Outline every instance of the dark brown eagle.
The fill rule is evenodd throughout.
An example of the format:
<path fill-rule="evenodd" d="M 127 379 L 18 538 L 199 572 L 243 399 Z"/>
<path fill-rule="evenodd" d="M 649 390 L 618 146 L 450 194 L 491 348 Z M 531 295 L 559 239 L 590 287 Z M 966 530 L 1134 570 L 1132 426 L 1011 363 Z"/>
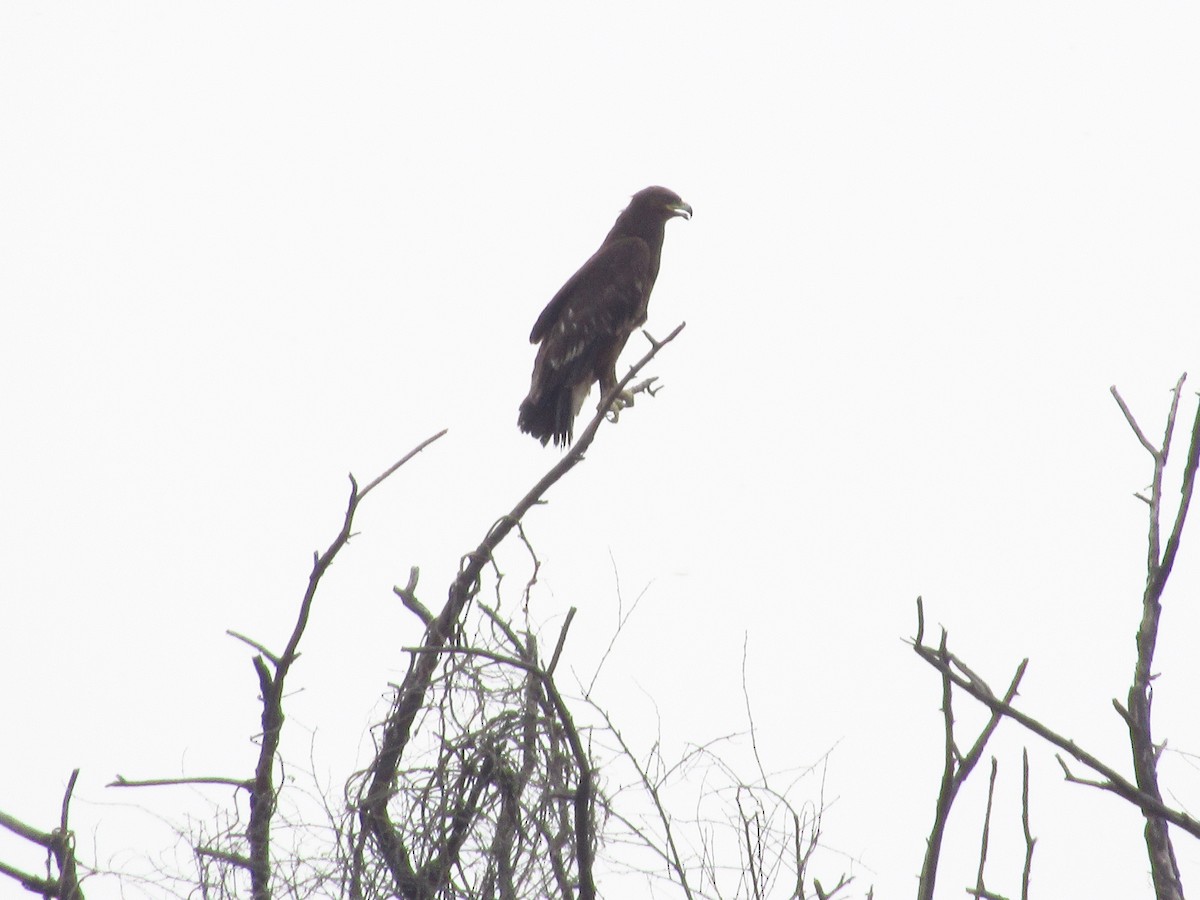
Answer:
<path fill-rule="evenodd" d="M 540 342 L 533 369 L 530 390 L 519 411 L 518 426 L 542 442 L 565 446 L 572 442 L 574 422 L 594 381 L 600 383 L 601 400 L 617 385 L 616 362 L 633 330 L 646 321 L 648 301 L 659 270 L 666 221 L 675 216 L 691 218 L 692 208 L 675 193 L 663 187 L 649 187 L 635 194 L 597 251 L 558 291 L 537 319 L 529 337 L 532 344 Z"/>

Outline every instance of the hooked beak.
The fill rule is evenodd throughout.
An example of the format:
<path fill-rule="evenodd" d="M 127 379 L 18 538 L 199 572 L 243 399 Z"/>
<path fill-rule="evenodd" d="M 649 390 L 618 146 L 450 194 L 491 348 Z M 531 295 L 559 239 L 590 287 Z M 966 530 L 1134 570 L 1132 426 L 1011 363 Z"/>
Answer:
<path fill-rule="evenodd" d="M 672 215 L 682 217 L 689 220 L 693 214 L 693 209 L 687 202 L 682 202 L 670 205 L 668 208 L 672 211 Z"/>

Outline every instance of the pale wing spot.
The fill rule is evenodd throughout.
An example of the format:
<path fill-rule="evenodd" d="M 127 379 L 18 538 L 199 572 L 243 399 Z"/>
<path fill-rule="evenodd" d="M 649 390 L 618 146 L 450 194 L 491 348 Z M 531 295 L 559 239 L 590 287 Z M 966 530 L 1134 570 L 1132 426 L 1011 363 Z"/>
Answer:
<path fill-rule="evenodd" d="M 586 343 L 581 341 L 572 345 L 561 358 L 560 365 L 565 364 L 579 357 L 586 347 Z"/>

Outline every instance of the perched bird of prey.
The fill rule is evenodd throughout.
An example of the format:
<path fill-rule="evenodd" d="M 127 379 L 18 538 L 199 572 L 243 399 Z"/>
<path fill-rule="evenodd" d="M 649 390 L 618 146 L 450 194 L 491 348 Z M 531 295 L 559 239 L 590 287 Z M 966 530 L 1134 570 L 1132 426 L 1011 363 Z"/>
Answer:
<path fill-rule="evenodd" d="M 573 439 L 573 424 L 593 383 L 599 380 L 601 399 L 617 384 L 616 361 L 634 329 L 646 321 L 648 301 L 659 270 L 666 221 L 676 216 L 691 218 L 692 208 L 675 193 L 663 187 L 649 187 L 635 194 L 596 252 L 557 292 L 536 320 L 530 335 L 530 343 L 540 343 L 533 369 L 529 394 L 520 406 L 518 426 L 542 442 L 565 446 Z"/>

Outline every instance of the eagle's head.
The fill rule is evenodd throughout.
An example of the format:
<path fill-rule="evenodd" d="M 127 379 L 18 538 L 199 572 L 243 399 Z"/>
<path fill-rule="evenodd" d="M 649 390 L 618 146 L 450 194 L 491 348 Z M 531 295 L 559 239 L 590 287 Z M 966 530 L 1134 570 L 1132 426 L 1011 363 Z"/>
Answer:
<path fill-rule="evenodd" d="M 664 221 L 677 216 L 690 219 L 693 213 L 692 207 L 671 190 L 658 186 L 652 186 L 635 193 L 625 213 L 633 213 L 639 217 L 656 218 Z"/>

